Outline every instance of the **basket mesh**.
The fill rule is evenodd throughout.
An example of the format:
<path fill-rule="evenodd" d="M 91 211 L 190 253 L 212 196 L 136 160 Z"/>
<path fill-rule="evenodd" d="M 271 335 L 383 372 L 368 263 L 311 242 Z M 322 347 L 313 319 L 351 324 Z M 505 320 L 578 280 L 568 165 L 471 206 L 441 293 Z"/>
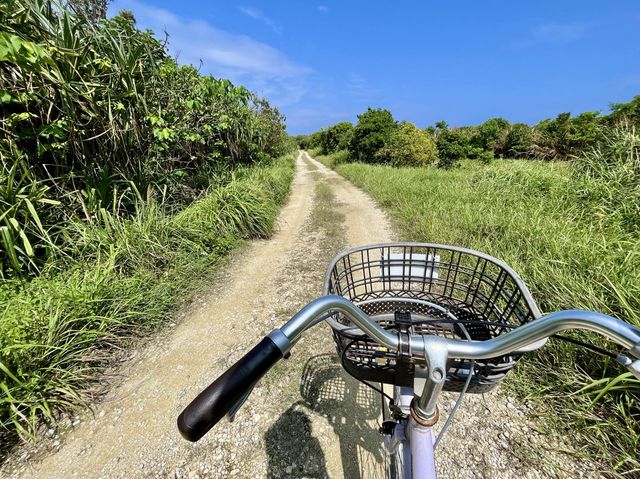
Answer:
<path fill-rule="evenodd" d="M 502 262 L 481 253 L 448 246 L 429 244 L 389 244 L 368 246 L 347 251 L 335 258 L 326 276 L 324 293 L 341 295 L 357 305 L 385 329 L 398 330 L 395 320 L 395 312 L 410 312 L 412 334 L 434 334 L 450 338 L 465 339 L 464 329 L 473 340 L 491 339 L 540 315 L 522 281 Z M 412 385 L 414 360 L 399 359 L 396 352 L 389 351 L 365 336 L 355 326 L 351 329 L 334 330 L 334 339 L 346 369 L 359 379 L 408 386 Z M 476 361 L 469 392 L 482 392 L 493 388 L 515 364 L 519 355 L 511 354 L 488 360 Z M 469 373 L 470 360 L 449 360 L 445 390 L 460 390 Z M 352 326 L 342 314 L 336 313 L 332 318 L 343 325 Z"/>

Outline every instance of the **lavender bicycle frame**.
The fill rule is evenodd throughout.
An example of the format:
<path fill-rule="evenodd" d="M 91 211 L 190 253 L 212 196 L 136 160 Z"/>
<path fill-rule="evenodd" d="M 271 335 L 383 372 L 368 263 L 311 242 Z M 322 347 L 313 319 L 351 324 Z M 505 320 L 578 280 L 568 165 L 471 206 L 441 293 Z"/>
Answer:
<path fill-rule="evenodd" d="M 395 456 L 395 465 L 397 478 L 412 479 L 437 479 L 434 452 L 434 435 L 432 426 L 423 426 L 417 423 L 413 418 L 409 417 L 398 422 L 391 437 L 385 438 L 385 447 L 387 454 Z M 413 393 L 413 388 L 394 388 L 394 397 L 401 409 L 408 410 Z"/>

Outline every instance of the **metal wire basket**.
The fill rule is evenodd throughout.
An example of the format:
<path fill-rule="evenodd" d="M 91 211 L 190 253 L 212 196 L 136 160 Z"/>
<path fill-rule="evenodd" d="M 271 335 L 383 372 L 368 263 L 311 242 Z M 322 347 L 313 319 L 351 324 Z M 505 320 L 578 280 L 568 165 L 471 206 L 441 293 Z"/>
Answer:
<path fill-rule="evenodd" d="M 486 340 L 507 332 L 514 327 L 539 317 L 540 313 L 526 286 L 516 273 L 502 261 L 477 251 L 446 245 L 414 243 L 393 243 L 368 245 L 348 250 L 334 257 L 325 276 L 324 295 L 336 294 L 347 298 L 386 329 L 405 334 L 429 334 L 460 339 Z M 335 313 L 329 320 L 338 352 L 347 371 L 359 379 L 403 386 L 412 386 L 415 361 L 409 356 L 389 350 L 377 344 L 339 313 Z M 504 356 L 475 362 L 468 392 L 485 392 L 493 388 L 515 365 L 520 354 L 509 354 Z M 471 362 L 467 360 L 449 360 L 445 390 L 461 390 L 470 372 Z"/>

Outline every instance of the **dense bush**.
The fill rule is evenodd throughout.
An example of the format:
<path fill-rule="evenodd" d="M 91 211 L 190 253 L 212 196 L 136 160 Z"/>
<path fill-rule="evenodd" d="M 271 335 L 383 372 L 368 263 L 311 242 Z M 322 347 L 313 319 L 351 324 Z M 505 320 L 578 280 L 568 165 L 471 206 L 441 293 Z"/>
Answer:
<path fill-rule="evenodd" d="M 533 133 L 531 127 L 523 123 L 517 123 L 510 126 L 505 140 L 504 151 L 505 156 L 513 158 L 524 158 L 531 154 L 531 149 L 533 145 Z"/>
<path fill-rule="evenodd" d="M 352 161 L 369 162 L 376 162 L 376 153 L 385 145 L 392 133 L 398 127 L 392 115 L 388 110 L 380 109 L 369 109 L 358 117 L 358 123 L 354 128 L 349 147 L 349 153 Z"/>
<path fill-rule="evenodd" d="M 317 160 L 321 162 L 330 168 L 334 168 L 341 164 L 348 162 L 349 158 L 349 154 L 347 150 L 341 150 L 328 155 L 311 155 Z"/>
<path fill-rule="evenodd" d="M 218 170 L 257 161 L 267 156 L 280 156 L 288 147 L 283 117 L 277 110 L 242 87 L 236 87 L 228 81 L 200 75 L 193 67 L 177 65 L 151 33 L 137 30 L 129 16 L 118 16 L 95 24 L 84 16 L 77 16 L 44 0 L 9 0 L 0 11 L 0 137 L 0 180 L 7 189 L 0 199 L 8 214 L 3 214 L 0 239 L 0 277 L 32 275 L 41 269 L 49 255 L 65 247 L 60 233 L 65 221 L 81 216 L 86 221 L 99 221 L 103 210 L 123 216 L 134 216 L 137 197 L 160 197 L 165 207 L 175 210 L 197 198 Z"/>
<path fill-rule="evenodd" d="M 477 127 L 477 130 L 472 138 L 472 144 L 484 151 L 502 156 L 505 150 L 507 136 L 509 129 L 509 123 L 507 120 L 500 118 L 493 118 L 485 122 Z"/>
<path fill-rule="evenodd" d="M 342 122 L 319 131 L 319 143 L 318 145 L 321 149 L 324 155 L 330 154 L 342 150 L 346 150 L 349 146 L 353 132 L 353 125 L 348 122 Z"/>
<path fill-rule="evenodd" d="M 612 111 L 608 116 L 604 118 L 605 122 L 610 125 L 614 126 L 621 123 L 629 123 L 637 129 L 640 129 L 640 95 L 634 97 L 630 102 L 622 103 L 614 103 L 610 105 Z"/>
<path fill-rule="evenodd" d="M 640 229 L 640 135 L 633 127 L 621 126 L 612 129 L 598 147 L 586 152 L 574 160 L 574 167 L 576 174 L 583 182 L 577 193 L 586 205 L 598 205 L 596 211 L 586 208 L 582 210 L 582 215 L 588 215 L 590 221 L 616 226 L 629 233 L 637 233 Z"/>
<path fill-rule="evenodd" d="M 454 167 L 463 159 L 467 158 L 471 153 L 472 147 L 468 135 L 466 135 L 458 129 L 450 129 L 446 126 L 438 131 L 436 141 L 437 150 L 439 161 L 438 166 L 445 169 Z"/>
<path fill-rule="evenodd" d="M 389 163 L 395 166 L 424 166 L 436 163 L 438 159 L 438 154 L 435 142 L 431 138 L 427 133 L 419 129 L 413 123 L 402 123 L 390 136 L 385 145 L 376 154 L 376 158 L 378 162 Z"/>
<path fill-rule="evenodd" d="M 603 137 L 602 130 L 602 119 L 598 112 L 586 112 L 572 118 L 570 113 L 560 113 L 555 119 L 543 120 L 534 127 L 535 133 L 535 143 L 534 154 L 541 159 L 568 159 L 596 146 Z"/>

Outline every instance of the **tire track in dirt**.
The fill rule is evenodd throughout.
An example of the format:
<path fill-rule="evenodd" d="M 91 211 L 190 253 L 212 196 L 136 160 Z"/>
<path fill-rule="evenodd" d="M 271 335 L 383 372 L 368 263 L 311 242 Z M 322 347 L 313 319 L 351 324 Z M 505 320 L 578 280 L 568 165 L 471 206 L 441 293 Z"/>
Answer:
<path fill-rule="evenodd" d="M 174 422 L 181 409 L 198 392 L 246 352 L 267 332 L 278 326 L 310 300 L 321 294 L 323 274 L 331 257 L 346 247 L 394 239 L 387 217 L 365 193 L 303 152 L 298 155 L 296 172 L 289 201 L 280 214 L 278 231 L 271 239 L 252 242 L 236 254 L 221 271 L 211 288 L 183 312 L 181 320 L 173 330 L 162 333 L 138 354 L 137 358 L 119 372 L 125 379 L 72 430 L 65 433 L 61 445 L 29 459 L 9 461 L 0 473 L 17 477 L 173 477 L 178 478 L 231 477 L 383 477 L 383 457 L 377 430 L 381 400 L 343 372 L 337 361 L 329 328 L 322 325 L 309 332 L 294 348 L 291 359 L 279 363 L 257 386 L 233 422 L 223 421 L 197 444 L 188 443 L 179 436 Z M 522 459 L 530 449 L 501 446 L 534 435 L 518 406 L 495 393 L 467 401 L 444 441 L 449 450 L 437 459 L 442 477 L 557 477 L 554 467 L 545 472 L 538 462 Z M 518 426 L 525 436 L 503 436 Z M 443 414 L 455 397 L 443 397 Z M 561 470 L 579 471 L 574 465 L 562 463 Z"/>

